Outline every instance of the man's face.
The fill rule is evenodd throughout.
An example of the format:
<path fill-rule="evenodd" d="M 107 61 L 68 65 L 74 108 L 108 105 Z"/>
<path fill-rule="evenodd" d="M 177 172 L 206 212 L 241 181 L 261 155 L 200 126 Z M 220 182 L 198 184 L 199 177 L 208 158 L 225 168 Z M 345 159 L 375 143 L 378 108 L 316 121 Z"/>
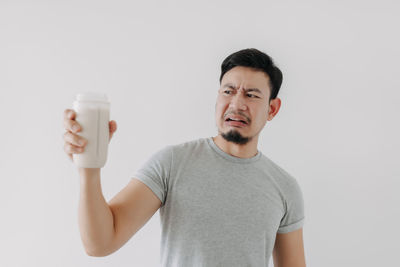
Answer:
<path fill-rule="evenodd" d="M 270 94 L 269 76 L 263 72 L 252 69 L 247 67 L 237 66 L 225 73 L 221 82 L 221 86 L 219 90 L 215 108 L 216 124 L 221 135 L 225 140 L 238 144 L 245 144 L 258 135 L 264 127 L 269 116 L 269 105 L 268 101 Z M 271 114 L 269 119 L 272 119 Z"/>

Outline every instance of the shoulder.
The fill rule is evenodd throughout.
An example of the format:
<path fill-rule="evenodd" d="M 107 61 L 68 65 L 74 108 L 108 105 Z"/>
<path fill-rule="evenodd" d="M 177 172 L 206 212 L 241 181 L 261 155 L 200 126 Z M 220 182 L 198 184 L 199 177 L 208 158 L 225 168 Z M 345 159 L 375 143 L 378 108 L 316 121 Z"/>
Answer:
<path fill-rule="evenodd" d="M 171 144 L 165 145 L 159 148 L 151 154 L 149 161 L 155 161 L 165 160 L 172 161 L 180 161 L 183 159 L 196 155 L 198 152 L 200 147 L 204 147 L 207 141 L 205 137 L 193 140 L 187 141 L 175 144 Z"/>
<path fill-rule="evenodd" d="M 186 149 L 200 146 L 204 145 L 207 141 L 206 138 L 196 138 L 198 139 L 194 139 L 186 141 L 171 145 L 169 146 L 173 146 L 176 149 Z"/>
<path fill-rule="evenodd" d="M 301 191 L 298 180 L 290 173 L 282 167 L 268 157 L 263 154 L 262 161 L 261 161 L 263 166 L 265 170 L 285 195 L 295 193 L 301 193 Z"/>
<path fill-rule="evenodd" d="M 163 149 L 170 150 L 177 156 L 180 155 L 184 155 L 191 154 L 197 151 L 201 148 L 205 146 L 207 141 L 207 138 L 198 138 L 193 140 L 185 141 L 180 143 L 168 145 Z"/>
<path fill-rule="evenodd" d="M 181 152 L 183 151 L 192 149 L 202 145 L 205 144 L 206 140 L 206 138 L 199 138 L 197 139 L 191 140 L 178 143 L 170 144 L 165 145 L 160 148 L 157 150 L 156 150 L 155 154 L 162 153 Z"/>

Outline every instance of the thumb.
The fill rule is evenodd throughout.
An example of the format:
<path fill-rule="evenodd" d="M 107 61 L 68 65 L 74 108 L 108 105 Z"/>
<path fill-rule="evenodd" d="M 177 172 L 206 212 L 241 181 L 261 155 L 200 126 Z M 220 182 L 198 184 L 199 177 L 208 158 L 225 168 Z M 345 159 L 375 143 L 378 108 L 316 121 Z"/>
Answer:
<path fill-rule="evenodd" d="M 109 139 L 110 141 L 113 135 L 117 129 L 117 125 L 116 121 L 113 120 L 109 122 Z"/>

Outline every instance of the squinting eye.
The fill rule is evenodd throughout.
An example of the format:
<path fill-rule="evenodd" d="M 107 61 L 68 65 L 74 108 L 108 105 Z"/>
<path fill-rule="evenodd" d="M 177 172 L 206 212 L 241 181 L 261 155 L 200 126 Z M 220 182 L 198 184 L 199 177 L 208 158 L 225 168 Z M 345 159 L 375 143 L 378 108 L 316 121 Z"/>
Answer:
<path fill-rule="evenodd" d="M 258 96 L 251 94 L 247 94 L 247 95 L 252 97 L 253 98 L 258 98 Z"/>
<path fill-rule="evenodd" d="M 228 90 L 225 90 L 224 93 L 230 93 L 232 91 Z"/>

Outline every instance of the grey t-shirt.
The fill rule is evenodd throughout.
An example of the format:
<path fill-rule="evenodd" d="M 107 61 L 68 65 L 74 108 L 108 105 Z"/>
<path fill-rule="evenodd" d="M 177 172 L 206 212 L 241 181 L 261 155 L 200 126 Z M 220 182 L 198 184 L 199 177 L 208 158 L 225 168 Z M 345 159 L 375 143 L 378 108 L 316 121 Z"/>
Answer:
<path fill-rule="evenodd" d="M 155 193 L 162 203 L 160 210 L 161 230 L 161 266 L 173 267 L 256 266 L 268 266 L 277 233 L 287 233 L 301 228 L 304 223 L 304 206 L 301 188 L 293 177 L 260 152 L 252 158 L 240 158 L 229 155 L 215 144 L 211 136 L 175 145 L 169 145 L 154 153 L 132 177 L 142 181 Z"/>

